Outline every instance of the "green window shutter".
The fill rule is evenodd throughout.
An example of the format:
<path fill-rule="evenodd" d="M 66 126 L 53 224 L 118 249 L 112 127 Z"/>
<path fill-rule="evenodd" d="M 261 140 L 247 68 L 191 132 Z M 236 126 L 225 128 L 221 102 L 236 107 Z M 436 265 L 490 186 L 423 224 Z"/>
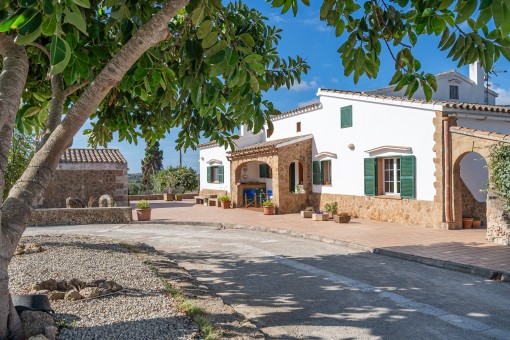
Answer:
<path fill-rule="evenodd" d="M 212 170 L 210 166 L 208 167 L 207 168 L 207 183 L 211 183 L 212 181 Z"/>
<path fill-rule="evenodd" d="M 364 158 L 364 192 L 366 196 L 375 196 L 377 191 L 377 158 Z"/>
<path fill-rule="evenodd" d="M 313 175 L 312 182 L 314 185 L 318 185 L 322 184 L 321 166 L 320 161 L 313 161 L 312 172 Z"/>
<path fill-rule="evenodd" d="M 353 123 L 352 118 L 352 105 L 344 107 L 341 108 L 341 128 L 343 128 L 352 127 Z"/>
<path fill-rule="evenodd" d="M 400 156 L 400 175 L 401 197 L 404 198 L 415 198 L 415 156 Z"/>
<path fill-rule="evenodd" d="M 224 183 L 224 166 L 218 166 L 218 182 L 220 183 Z"/>
<path fill-rule="evenodd" d="M 270 177 L 268 175 L 269 171 L 268 166 L 267 164 L 259 164 L 259 178 L 266 178 Z"/>

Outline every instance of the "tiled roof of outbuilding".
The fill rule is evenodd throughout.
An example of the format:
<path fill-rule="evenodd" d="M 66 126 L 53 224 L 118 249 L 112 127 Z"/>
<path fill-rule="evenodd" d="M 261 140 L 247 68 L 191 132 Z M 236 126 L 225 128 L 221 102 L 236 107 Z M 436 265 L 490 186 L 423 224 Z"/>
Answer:
<path fill-rule="evenodd" d="M 127 162 L 118 149 L 67 149 L 61 157 L 60 159 L 60 163 L 119 163 L 126 164 Z"/>
<path fill-rule="evenodd" d="M 250 145 L 237 149 L 234 151 L 229 153 L 233 155 L 243 153 L 250 152 L 256 152 L 269 149 L 276 149 L 280 145 L 289 142 L 308 139 L 314 136 L 310 134 L 308 135 L 304 135 L 296 136 L 268 141 L 263 142 Z"/>

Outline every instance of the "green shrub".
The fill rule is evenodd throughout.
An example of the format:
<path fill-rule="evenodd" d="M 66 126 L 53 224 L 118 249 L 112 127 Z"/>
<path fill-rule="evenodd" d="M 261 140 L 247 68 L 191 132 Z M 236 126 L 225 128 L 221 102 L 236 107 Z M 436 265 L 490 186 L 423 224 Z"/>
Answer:
<path fill-rule="evenodd" d="M 271 200 L 267 200 L 263 202 L 262 205 L 262 206 L 267 207 L 272 207 L 277 205 L 272 201 Z"/>
<path fill-rule="evenodd" d="M 510 210 L 510 145 L 506 144 L 500 144 L 490 147 L 489 157 L 490 165 L 489 188 L 497 195 L 507 201 L 507 210 Z"/>
<path fill-rule="evenodd" d="M 338 203 L 336 202 L 332 202 L 334 203 L 326 203 L 325 206 L 325 211 L 333 213 L 336 213 L 338 209 Z"/>
<path fill-rule="evenodd" d="M 136 204 L 136 208 L 139 209 L 145 209 L 150 208 L 150 203 L 148 201 L 144 200 L 141 200 Z"/>
<path fill-rule="evenodd" d="M 228 195 L 225 195 L 218 197 L 218 201 L 221 202 L 230 202 L 231 200 L 231 199 Z"/>

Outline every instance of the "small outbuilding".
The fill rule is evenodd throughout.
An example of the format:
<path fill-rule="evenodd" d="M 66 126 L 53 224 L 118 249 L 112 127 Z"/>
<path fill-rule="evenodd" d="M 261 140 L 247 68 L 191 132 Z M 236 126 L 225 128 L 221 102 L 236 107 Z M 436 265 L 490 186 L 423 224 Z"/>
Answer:
<path fill-rule="evenodd" d="M 95 198 L 94 206 L 98 207 L 98 199 L 103 195 L 110 195 L 113 199 L 116 206 L 128 206 L 128 169 L 127 162 L 119 150 L 115 149 L 67 149 L 61 158 L 52 181 L 39 205 L 40 208 L 65 208 L 67 197 L 78 198 L 86 206 L 91 197 Z"/>

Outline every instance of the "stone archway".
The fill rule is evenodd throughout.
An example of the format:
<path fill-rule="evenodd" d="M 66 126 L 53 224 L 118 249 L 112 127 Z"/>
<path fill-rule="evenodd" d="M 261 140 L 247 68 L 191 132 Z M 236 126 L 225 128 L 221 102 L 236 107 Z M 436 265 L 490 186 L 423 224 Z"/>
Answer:
<path fill-rule="evenodd" d="M 454 126 L 450 128 L 452 139 L 451 139 L 453 184 L 453 190 L 454 222 L 456 229 L 462 228 L 462 215 L 464 206 L 462 192 L 461 173 L 462 163 L 463 159 L 474 153 L 478 154 L 482 158 L 486 160 L 488 169 L 487 176 L 487 182 L 490 177 L 490 164 L 489 159 L 490 147 L 502 143 L 510 143 L 510 135 L 505 135 L 486 131 Z M 486 203 L 486 220 L 487 226 L 486 239 L 499 244 L 510 244 L 510 223 L 504 202 L 499 198 L 489 193 Z"/>

